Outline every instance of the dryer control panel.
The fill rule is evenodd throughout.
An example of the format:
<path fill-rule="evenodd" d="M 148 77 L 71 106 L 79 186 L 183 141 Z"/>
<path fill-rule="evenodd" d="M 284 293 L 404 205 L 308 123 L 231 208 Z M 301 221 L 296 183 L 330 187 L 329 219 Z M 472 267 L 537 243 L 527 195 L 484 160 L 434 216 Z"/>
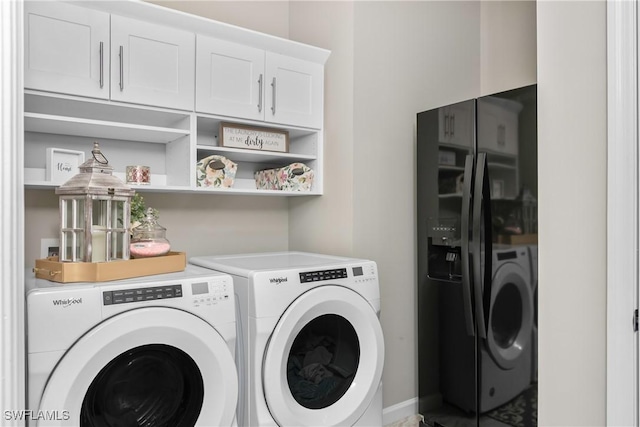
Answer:
<path fill-rule="evenodd" d="M 175 285 L 159 286 L 151 287 L 106 291 L 103 292 L 103 304 L 106 305 L 118 304 L 134 302 L 155 300 L 173 298 L 179 298 L 183 296 L 182 291 L 182 285 L 179 284 Z"/>

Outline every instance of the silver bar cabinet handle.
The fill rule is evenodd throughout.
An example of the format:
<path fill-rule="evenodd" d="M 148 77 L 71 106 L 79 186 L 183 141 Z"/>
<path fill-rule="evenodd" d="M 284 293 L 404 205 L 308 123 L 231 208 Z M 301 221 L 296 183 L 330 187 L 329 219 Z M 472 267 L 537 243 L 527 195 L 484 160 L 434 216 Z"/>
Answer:
<path fill-rule="evenodd" d="M 272 114 L 275 115 L 276 111 L 276 78 L 274 77 L 271 84 L 272 88 L 272 107 L 271 105 Z"/>
<path fill-rule="evenodd" d="M 262 106 L 263 98 L 262 94 L 263 88 L 263 74 L 260 74 L 258 82 L 259 84 L 259 94 L 258 111 L 261 112 L 262 110 Z"/>
<path fill-rule="evenodd" d="M 99 78 L 100 88 L 103 88 L 104 82 L 104 42 L 100 42 L 99 47 L 100 67 L 99 74 Z"/>
<path fill-rule="evenodd" d="M 121 46 L 119 47 L 120 71 L 120 80 L 119 87 L 120 85 L 120 89 L 122 92 L 124 88 L 123 79 L 124 72 L 123 71 L 123 46 Z"/>
<path fill-rule="evenodd" d="M 444 116 L 444 135 L 446 139 L 449 135 L 449 116 L 450 115 L 446 114 Z"/>
<path fill-rule="evenodd" d="M 450 135 L 453 137 L 455 133 L 455 114 L 452 114 L 450 117 L 451 122 L 450 125 Z"/>

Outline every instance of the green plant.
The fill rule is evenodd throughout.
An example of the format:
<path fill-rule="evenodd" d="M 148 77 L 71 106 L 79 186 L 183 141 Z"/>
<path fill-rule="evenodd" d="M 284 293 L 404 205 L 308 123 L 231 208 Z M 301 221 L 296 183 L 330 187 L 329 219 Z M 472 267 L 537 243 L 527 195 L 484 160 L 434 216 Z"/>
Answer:
<path fill-rule="evenodd" d="M 143 197 L 137 192 L 131 200 L 130 211 L 130 221 L 132 225 L 136 223 L 140 223 L 145 217 L 146 206 Z"/>

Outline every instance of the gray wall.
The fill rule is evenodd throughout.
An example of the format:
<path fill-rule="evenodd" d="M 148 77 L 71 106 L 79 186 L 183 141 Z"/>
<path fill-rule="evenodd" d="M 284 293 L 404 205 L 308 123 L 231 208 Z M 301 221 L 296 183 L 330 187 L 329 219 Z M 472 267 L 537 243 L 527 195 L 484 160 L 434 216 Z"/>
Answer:
<path fill-rule="evenodd" d="M 224 196 L 151 193 L 143 192 L 146 205 L 159 209 L 160 216 L 159 223 L 167 229 L 167 236 L 174 250 L 186 252 L 188 257 L 197 255 L 269 251 L 280 251 L 288 249 L 288 205 L 286 199 L 270 197 Z M 25 195 L 25 260 L 29 268 L 34 266 L 34 260 L 40 257 L 40 238 L 59 238 L 58 211 L 58 199 L 53 190 L 26 190 Z"/>

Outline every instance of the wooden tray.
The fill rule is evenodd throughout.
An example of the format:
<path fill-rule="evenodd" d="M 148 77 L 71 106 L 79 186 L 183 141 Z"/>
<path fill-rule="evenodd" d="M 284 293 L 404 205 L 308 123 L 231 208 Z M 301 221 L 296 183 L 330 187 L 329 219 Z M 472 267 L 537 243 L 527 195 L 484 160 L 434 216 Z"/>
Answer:
<path fill-rule="evenodd" d="M 82 282 L 100 282 L 182 271 L 186 268 L 186 252 L 170 252 L 163 256 L 97 263 L 81 262 L 59 262 L 57 257 L 52 257 L 36 260 L 34 271 L 37 278 L 63 283 Z"/>
<path fill-rule="evenodd" d="M 496 239 L 496 243 L 516 245 L 537 244 L 538 242 L 538 235 L 536 234 L 507 235 L 499 234 Z"/>

